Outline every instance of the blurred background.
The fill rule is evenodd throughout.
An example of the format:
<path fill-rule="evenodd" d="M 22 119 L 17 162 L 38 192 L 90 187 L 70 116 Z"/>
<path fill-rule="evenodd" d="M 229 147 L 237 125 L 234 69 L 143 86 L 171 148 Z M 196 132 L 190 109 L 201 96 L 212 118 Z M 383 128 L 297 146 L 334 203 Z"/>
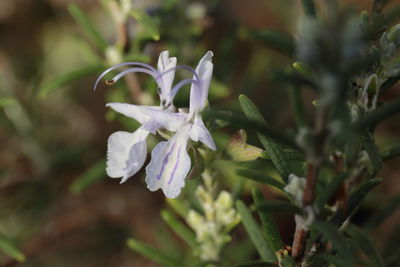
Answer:
<path fill-rule="evenodd" d="M 156 84 L 143 75 L 132 76 L 112 86 L 101 85 L 93 92 L 94 80 L 104 69 L 120 62 L 130 60 L 142 61 L 155 65 L 160 51 L 169 50 L 171 56 L 176 56 L 179 64 L 195 65 L 208 49 L 214 52 L 214 76 L 210 91 L 210 106 L 220 109 L 238 109 L 237 96 L 244 93 L 254 101 L 272 125 L 290 131 L 294 124 L 288 103 L 287 90 L 271 77 L 274 72 L 292 63 L 291 59 L 263 45 L 249 35 L 250 30 L 267 28 L 296 36 L 298 18 L 303 14 L 298 0 L 220 0 L 198 1 L 172 0 L 136 0 L 130 2 L 133 12 L 127 18 L 121 17 L 117 6 L 106 0 L 0 0 L 0 239 L 11 240 L 26 256 L 25 262 L 20 254 L 20 262 L 0 251 L 0 266 L 158 266 L 141 257 L 126 246 L 126 239 L 131 236 L 176 255 L 185 251 L 184 245 L 167 228 L 158 214 L 166 205 L 162 192 L 151 193 L 145 187 L 143 170 L 121 186 L 118 180 L 107 178 L 104 170 L 107 139 L 110 134 L 118 130 L 132 131 L 137 127 L 136 123 L 105 108 L 106 102 L 157 103 Z M 387 161 L 380 175 L 384 181 L 365 202 L 353 219 L 361 224 L 380 205 L 400 192 L 399 158 Z M 373 235 L 381 251 L 394 251 L 400 242 L 399 215 L 397 211 Z M 376 137 L 380 146 L 399 143 L 400 124 L 398 115 L 380 125 Z M 238 253 L 231 257 L 232 261 L 251 260 L 255 255 L 240 226 L 233 234 L 232 244 L 236 244 Z M 231 171 L 235 164 L 223 159 L 217 164 L 221 173 L 220 186 L 233 192 L 241 179 Z M 286 242 L 290 243 L 294 228 L 287 216 L 281 215 L 277 218 Z M 224 128 L 212 132 L 219 148 L 223 149 L 234 131 Z M 363 0 L 353 1 L 345 0 L 358 12 L 371 9 L 371 1 Z M 181 90 L 176 99 L 177 106 L 182 107 L 187 104 L 188 90 Z M 313 92 L 304 91 L 304 98 L 309 101 L 308 111 L 312 112 Z M 184 193 L 189 196 L 197 182 L 196 178 L 189 181 Z M 400 88 L 399 84 L 384 96 L 388 99 L 399 94 Z M 278 194 L 265 186 L 264 191 L 267 198 L 279 198 Z M 249 133 L 249 142 L 258 145 L 257 140 Z M 152 137 L 149 143 L 154 147 L 159 137 Z M 247 198 L 246 189 L 240 197 Z M 88 26 L 86 19 L 93 24 Z"/>

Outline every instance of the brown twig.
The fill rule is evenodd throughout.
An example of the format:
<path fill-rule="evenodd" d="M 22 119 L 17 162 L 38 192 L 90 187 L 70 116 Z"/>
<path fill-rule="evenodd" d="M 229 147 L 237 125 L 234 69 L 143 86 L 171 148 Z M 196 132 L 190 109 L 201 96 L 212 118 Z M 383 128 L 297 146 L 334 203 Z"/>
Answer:
<path fill-rule="evenodd" d="M 295 257 L 293 258 L 298 259 L 302 257 L 304 252 L 304 245 L 306 240 L 307 234 L 306 230 L 302 229 L 304 228 L 299 228 L 298 225 L 296 225 L 296 229 L 292 246 L 292 257 Z"/>
<path fill-rule="evenodd" d="M 307 164 L 307 168 L 306 185 L 303 196 L 303 205 L 304 207 L 312 204 L 314 200 L 315 196 L 315 193 L 314 195 L 316 185 L 317 177 L 319 166 L 315 166 L 313 163 L 309 162 Z"/>
<path fill-rule="evenodd" d="M 324 155 L 324 147 L 327 134 L 326 126 L 326 122 L 328 111 L 327 107 L 323 106 L 318 109 L 316 116 L 316 120 L 314 129 L 314 133 L 316 142 L 314 144 L 314 149 L 307 162 L 306 185 L 303 194 L 303 200 L 302 207 L 303 209 L 313 204 L 315 197 L 315 190 L 317 182 L 318 174 L 323 161 Z M 296 229 L 293 242 L 292 249 L 292 255 L 295 259 L 297 261 L 297 265 L 300 265 L 303 258 L 307 238 L 309 234 L 309 230 L 304 228 L 305 226 L 296 222 Z M 302 217 L 297 219 L 302 220 Z"/>
<path fill-rule="evenodd" d="M 109 4 L 109 8 L 116 28 L 117 38 L 115 44 L 116 47 L 120 48 L 123 54 L 128 54 L 130 47 L 130 41 L 128 32 L 126 19 L 122 19 L 121 9 L 116 2 L 110 0 Z M 135 73 L 129 73 L 123 77 L 127 85 L 129 90 L 132 97 L 135 101 L 140 101 L 140 98 L 142 89 Z"/>

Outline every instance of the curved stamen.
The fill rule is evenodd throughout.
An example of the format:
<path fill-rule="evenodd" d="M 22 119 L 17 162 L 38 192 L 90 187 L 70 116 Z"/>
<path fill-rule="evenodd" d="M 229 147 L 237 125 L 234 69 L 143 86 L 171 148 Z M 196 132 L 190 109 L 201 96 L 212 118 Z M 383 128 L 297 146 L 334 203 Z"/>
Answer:
<path fill-rule="evenodd" d="M 162 78 L 157 71 L 155 72 L 152 71 L 144 68 L 130 68 L 126 70 L 122 72 L 121 72 L 115 76 L 114 77 L 112 80 L 107 80 L 106 84 L 107 83 L 110 84 L 114 84 L 115 83 L 125 75 L 129 73 L 139 72 L 140 73 L 146 73 L 153 77 L 156 81 L 158 85 L 158 86 L 162 87 L 161 83 L 160 85 L 160 80 L 162 83 Z M 160 79 L 161 77 L 161 81 Z"/>
<path fill-rule="evenodd" d="M 182 69 L 190 71 L 192 73 L 193 73 L 195 80 L 193 79 L 187 79 L 183 80 L 176 84 L 170 92 L 169 95 L 171 99 L 173 99 L 177 93 L 180 88 L 187 84 L 192 83 L 196 84 L 199 87 L 197 88 L 201 88 L 201 81 L 198 74 L 197 73 L 194 69 L 188 66 L 184 65 L 179 65 L 175 67 L 167 70 L 161 73 L 161 77 L 169 72 L 174 71 L 178 69 Z"/>
<path fill-rule="evenodd" d="M 197 83 L 198 85 L 198 81 L 197 80 L 189 79 L 186 79 L 182 80 L 176 84 L 173 88 L 170 93 L 170 97 L 173 98 L 174 98 L 177 93 L 179 90 L 180 89 L 184 86 L 190 83 Z"/>
<path fill-rule="evenodd" d="M 160 72 L 156 71 L 153 71 L 142 68 L 131 68 L 121 72 L 114 76 L 113 81 L 116 82 L 124 76 L 129 73 L 134 72 L 140 72 L 149 74 L 149 75 L 155 79 L 157 83 L 161 88 L 160 82 L 160 78 L 162 82 L 162 78 Z"/>
<path fill-rule="evenodd" d="M 98 84 L 103 77 L 110 72 L 118 68 L 125 66 L 141 66 L 150 70 L 154 72 L 157 72 L 157 70 L 153 67 L 148 64 L 139 62 L 124 62 L 126 63 L 121 63 L 113 66 L 107 69 L 98 77 L 96 81 L 93 89 L 95 90 L 96 89 Z"/>
<path fill-rule="evenodd" d="M 161 76 L 165 75 L 167 73 L 178 69 L 182 69 L 190 71 L 195 76 L 196 80 L 200 81 L 200 79 L 196 71 L 192 68 L 188 66 L 184 65 L 179 65 L 175 67 L 167 70 L 161 73 Z"/>

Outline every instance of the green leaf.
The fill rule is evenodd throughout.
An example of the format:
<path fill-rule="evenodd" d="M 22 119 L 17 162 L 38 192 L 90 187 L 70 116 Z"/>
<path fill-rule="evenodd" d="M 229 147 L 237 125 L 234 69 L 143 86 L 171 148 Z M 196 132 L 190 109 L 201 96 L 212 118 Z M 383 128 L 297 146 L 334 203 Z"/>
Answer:
<path fill-rule="evenodd" d="M 103 39 L 94 26 L 90 20 L 86 15 L 77 5 L 73 3 L 68 5 L 68 9 L 70 13 L 77 22 L 82 28 L 85 32 L 88 37 L 100 50 L 104 51 L 106 50 L 108 46 L 107 42 Z"/>
<path fill-rule="evenodd" d="M 177 267 L 182 266 L 182 262 L 179 262 L 174 259 L 170 258 L 169 256 L 162 252 L 144 243 L 139 241 L 132 238 L 130 238 L 127 242 L 127 246 L 131 249 L 135 251 L 145 257 L 153 261 L 162 265 L 163 266 L 173 267 Z"/>
<path fill-rule="evenodd" d="M 378 123 L 383 121 L 384 119 L 397 113 L 400 112 L 400 99 L 398 98 L 372 111 L 355 123 L 355 126 L 356 130 L 360 130 L 367 129 L 373 127 Z"/>
<path fill-rule="evenodd" d="M 25 260 L 25 255 L 15 246 L 13 241 L 4 235 L 0 233 L 0 250 L 4 252 L 6 254 L 19 262 L 24 262 Z"/>
<path fill-rule="evenodd" d="M 354 225 L 348 225 L 345 230 L 346 233 L 349 234 L 352 239 L 361 249 L 365 254 L 368 258 L 369 257 L 374 267 L 383 267 L 385 266 L 383 261 L 379 254 L 378 254 L 371 241 L 368 237 L 368 235 Z"/>
<path fill-rule="evenodd" d="M 315 204 L 320 211 L 328 201 L 332 198 L 335 193 L 343 183 L 346 178 L 348 177 L 348 173 L 343 173 L 341 174 L 336 176 L 332 178 L 332 180 L 325 186 L 324 186 L 318 194 L 316 199 Z"/>
<path fill-rule="evenodd" d="M 305 161 L 305 155 L 302 153 L 301 152 L 289 149 L 284 149 L 285 158 L 290 161 Z M 265 151 L 262 151 L 260 157 L 264 159 L 271 160 L 271 158 L 267 151 L 263 150 Z"/>
<path fill-rule="evenodd" d="M 381 156 L 383 160 L 389 160 L 394 158 L 400 156 L 400 146 L 396 146 L 385 150 L 381 153 Z"/>
<path fill-rule="evenodd" d="M 286 201 L 270 201 L 266 202 L 260 202 L 256 205 L 256 209 L 259 211 L 265 211 L 282 213 L 286 213 L 301 214 L 303 213 L 302 209 Z"/>
<path fill-rule="evenodd" d="M 264 238 L 256 222 L 253 218 L 250 211 L 242 201 L 238 200 L 236 203 L 236 207 L 241 217 L 241 220 L 245 228 L 245 229 L 254 245 L 255 245 L 256 249 L 262 260 L 267 261 L 272 263 L 276 261 L 276 258 L 274 253 L 269 247 L 267 242 Z"/>
<path fill-rule="evenodd" d="M 133 18 L 137 20 L 140 25 L 144 27 L 145 33 L 154 40 L 157 41 L 160 39 L 160 34 L 158 30 L 158 26 L 156 20 L 148 15 L 146 12 L 140 9 L 134 9 L 136 10 L 132 10 L 130 14 Z"/>
<path fill-rule="evenodd" d="M 48 84 L 39 89 L 39 97 L 43 98 L 47 96 L 49 93 L 74 81 L 87 76 L 91 74 L 93 74 L 103 69 L 103 67 L 101 66 L 89 66 L 60 76 L 52 81 Z"/>
<path fill-rule="evenodd" d="M 242 169 L 240 169 L 235 172 L 239 175 L 256 181 L 270 185 L 284 192 L 284 190 L 285 184 L 282 183 L 276 179 L 265 174 L 262 174 L 262 173 L 250 170 Z"/>
<path fill-rule="evenodd" d="M 263 228 L 265 235 L 265 237 L 268 243 L 271 250 L 276 253 L 279 250 L 283 248 L 283 243 L 281 239 L 280 235 L 275 222 L 271 214 L 267 211 L 258 211 L 258 214 L 260 218 Z M 264 196 L 263 195 L 260 190 L 256 189 L 258 188 L 253 188 L 252 192 L 254 203 L 257 205 L 262 203 L 265 202 Z"/>
<path fill-rule="evenodd" d="M 372 215 L 371 219 L 368 220 L 364 227 L 365 231 L 369 232 L 376 228 L 377 227 L 389 217 L 395 213 L 400 205 L 400 195 L 398 195 L 392 199 L 386 204 L 382 207 L 376 212 Z"/>
<path fill-rule="evenodd" d="M 305 111 L 303 101 L 300 88 L 297 86 L 289 86 L 288 90 L 289 92 L 289 97 L 290 101 L 293 111 L 294 118 L 298 128 L 304 127 L 308 124 L 306 122 Z"/>
<path fill-rule="evenodd" d="M 173 229 L 176 234 L 180 237 L 193 248 L 197 247 L 196 246 L 196 238 L 194 233 L 187 227 L 176 218 L 172 213 L 167 210 L 162 210 L 161 212 L 161 216 L 166 223 Z"/>
<path fill-rule="evenodd" d="M 79 193 L 87 187 L 92 184 L 100 180 L 101 179 L 105 178 L 106 174 L 105 172 L 106 166 L 105 160 L 101 159 L 94 164 L 81 174 L 70 186 L 70 191 L 74 193 Z"/>
<path fill-rule="evenodd" d="M 252 262 L 243 263 L 235 265 L 235 267 L 276 267 L 279 265 L 264 261 L 254 261 Z"/>
<path fill-rule="evenodd" d="M 350 195 L 348 201 L 348 208 L 347 212 L 340 208 L 333 214 L 329 220 L 329 224 L 330 223 L 339 227 L 343 224 L 348 217 L 351 217 L 358 208 L 361 203 L 367 194 L 381 182 L 381 178 L 375 178 L 369 180 L 362 185 L 352 193 Z"/>
<path fill-rule="evenodd" d="M 166 201 L 169 206 L 179 215 L 183 218 L 186 218 L 187 215 L 189 210 L 187 203 L 183 203 L 183 202 L 176 199 L 173 199 L 167 198 Z"/>
<path fill-rule="evenodd" d="M 272 161 L 278 172 L 285 181 L 289 178 L 288 177 L 292 172 L 289 167 L 289 162 L 285 157 L 284 152 L 282 146 L 271 138 L 265 135 L 264 136 L 265 132 L 257 132 L 257 135 L 260 141 L 270 155 Z M 246 117 L 262 124 L 267 125 L 267 124 L 263 117 L 257 108 L 254 104 L 249 98 L 244 95 L 239 95 L 239 101 L 244 113 L 245 113 Z"/>
<path fill-rule="evenodd" d="M 202 113 L 205 120 L 214 120 L 212 121 L 218 120 L 230 123 L 230 126 L 237 129 L 251 129 L 269 136 L 272 139 L 291 148 L 296 150 L 300 150 L 299 146 L 290 138 L 278 131 L 269 126 L 264 123 L 259 122 L 252 119 L 243 117 L 241 114 L 232 114 L 231 112 L 221 111 L 209 110 Z"/>
<path fill-rule="evenodd" d="M 301 0 L 304 12 L 307 16 L 314 17 L 316 17 L 316 10 L 315 5 L 313 0 Z"/>
<path fill-rule="evenodd" d="M 295 46 L 293 38 L 291 36 L 283 34 L 283 33 L 267 29 L 262 29 L 264 30 L 256 30 L 245 32 L 245 36 L 246 34 L 251 38 L 259 41 L 265 45 L 285 55 L 291 56 L 294 55 L 295 51 Z"/>
<path fill-rule="evenodd" d="M 293 258 L 290 256 L 286 256 L 280 260 L 280 266 L 285 267 L 293 267 L 295 266 L 295 262 Z"/>
<path fill-rule="evenodd" d="M 350 266 L 349 263 L 338 255 L 325 254 L 319 253 L 321 254 L 317 254 L 313 255 L 309 261 L 310 267 L 331 266 L 330 264 L 334 264 L 332 265 L 334 266 L 341 267 L 346 267 Z M 326 263 L 326 265 L 323 264 Z"/>
<path fill-rule="evenodd" d="M 335 227 L 335 226 L 329 223 L 321 221 L 314 221 L 310 226 L 310 228 L 317 231 L 317 232 L 321 233 L 325 241 L 329 241 L 332 242 L 333 247 L 343 259 L 350 263 L 352 260 L 352 255 L 349 247 L 346 240 L 342 234 Z"/>
<path fill-rule="evenodd" d="M 362 143 L 363 147 L 367 153 L 371 161 L 373 169 L 371 173 L 375 173 L 382 168 L 382 159 L 378 148 L 371 133 L 365 132 L 362 136 Z"/>

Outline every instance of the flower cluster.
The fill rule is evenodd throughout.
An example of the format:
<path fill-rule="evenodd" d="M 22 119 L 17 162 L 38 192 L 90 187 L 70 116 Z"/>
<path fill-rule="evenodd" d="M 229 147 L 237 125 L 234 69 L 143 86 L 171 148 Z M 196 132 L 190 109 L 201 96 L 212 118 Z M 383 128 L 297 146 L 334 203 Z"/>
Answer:
<path fill-rule="evenodd" d="M 149 134 L 153 134 L 162 129 L 175 133 L 169 140 L 158 143 L 151 153 L 151 160 L 146 169 L 146 180 L 147 186 L 150 191 L 155 191 L 161 188 L 167 198 L 175 198 L 179 195 L 191 167 L 191 161 L 187 151 L 187 147 L 189 139 L 195 142 L 201 142 L 214 151 L 216 146 L 200 115 L 206 104 L 213 68 L 212 58 L 213 54 L 210 50 L 203 56 L 195 70 L 187 66 L 177 66 L 177 59 L 169 56 L 169 52 L 165 51 L 160 54 L 157 69 L 147 64 L 136 62 L 131 62 L 119 64 L 108 69 L 102 73 L 96 82 L 95 87 L 106 74 L 118 68 L 126 66 L 130 67 L 115 76 L 111 82 L 115 82 L 128 73 L 137 72 L 147 73 L 155 79 L 159 88 L 160 106 L 145 106 L 122 103 L 108 103 L 107 106 L 122 114 L 138 121 L 141 125 L 134 133 L 119 131 L 114 133 L 108 138 L 107 166 L 106 170 L 108 175 L 113 178 L 122 178 L 121 183 L 126 181 L 140 170 L 144 164 L 147 153 L 147 147 L 146 140 Z M 189 109 L 187 113 L 180 109 L 178 113 L 172 101 L 177 93 L 185 84 L 191 84 Z M 176 69 L 184 69 L 193 73 L 193 78 L 180 81 L 172 88 Z"/>
<path fill-rule="evenodd" d="M 196 232 L 196 240 L 198 244 L 198 250 L 196 252 L 202 260 L 209 261 L 218 261 L 220 257 L 221 251 L 224 245 L 230 241 L 231 237 L 229 233 L 241 220 L 240 216 L 235 209 L 232 195 L 226 191 L 221 191 L 216 198 L 216 184 L 209 170 L 206 169 L 202 174 L 204 185 L 198 186 L 195 193 L 204 213 L 202 214 L 194 210 L 189 210 L 186 220 L 189 225 Z"/>

